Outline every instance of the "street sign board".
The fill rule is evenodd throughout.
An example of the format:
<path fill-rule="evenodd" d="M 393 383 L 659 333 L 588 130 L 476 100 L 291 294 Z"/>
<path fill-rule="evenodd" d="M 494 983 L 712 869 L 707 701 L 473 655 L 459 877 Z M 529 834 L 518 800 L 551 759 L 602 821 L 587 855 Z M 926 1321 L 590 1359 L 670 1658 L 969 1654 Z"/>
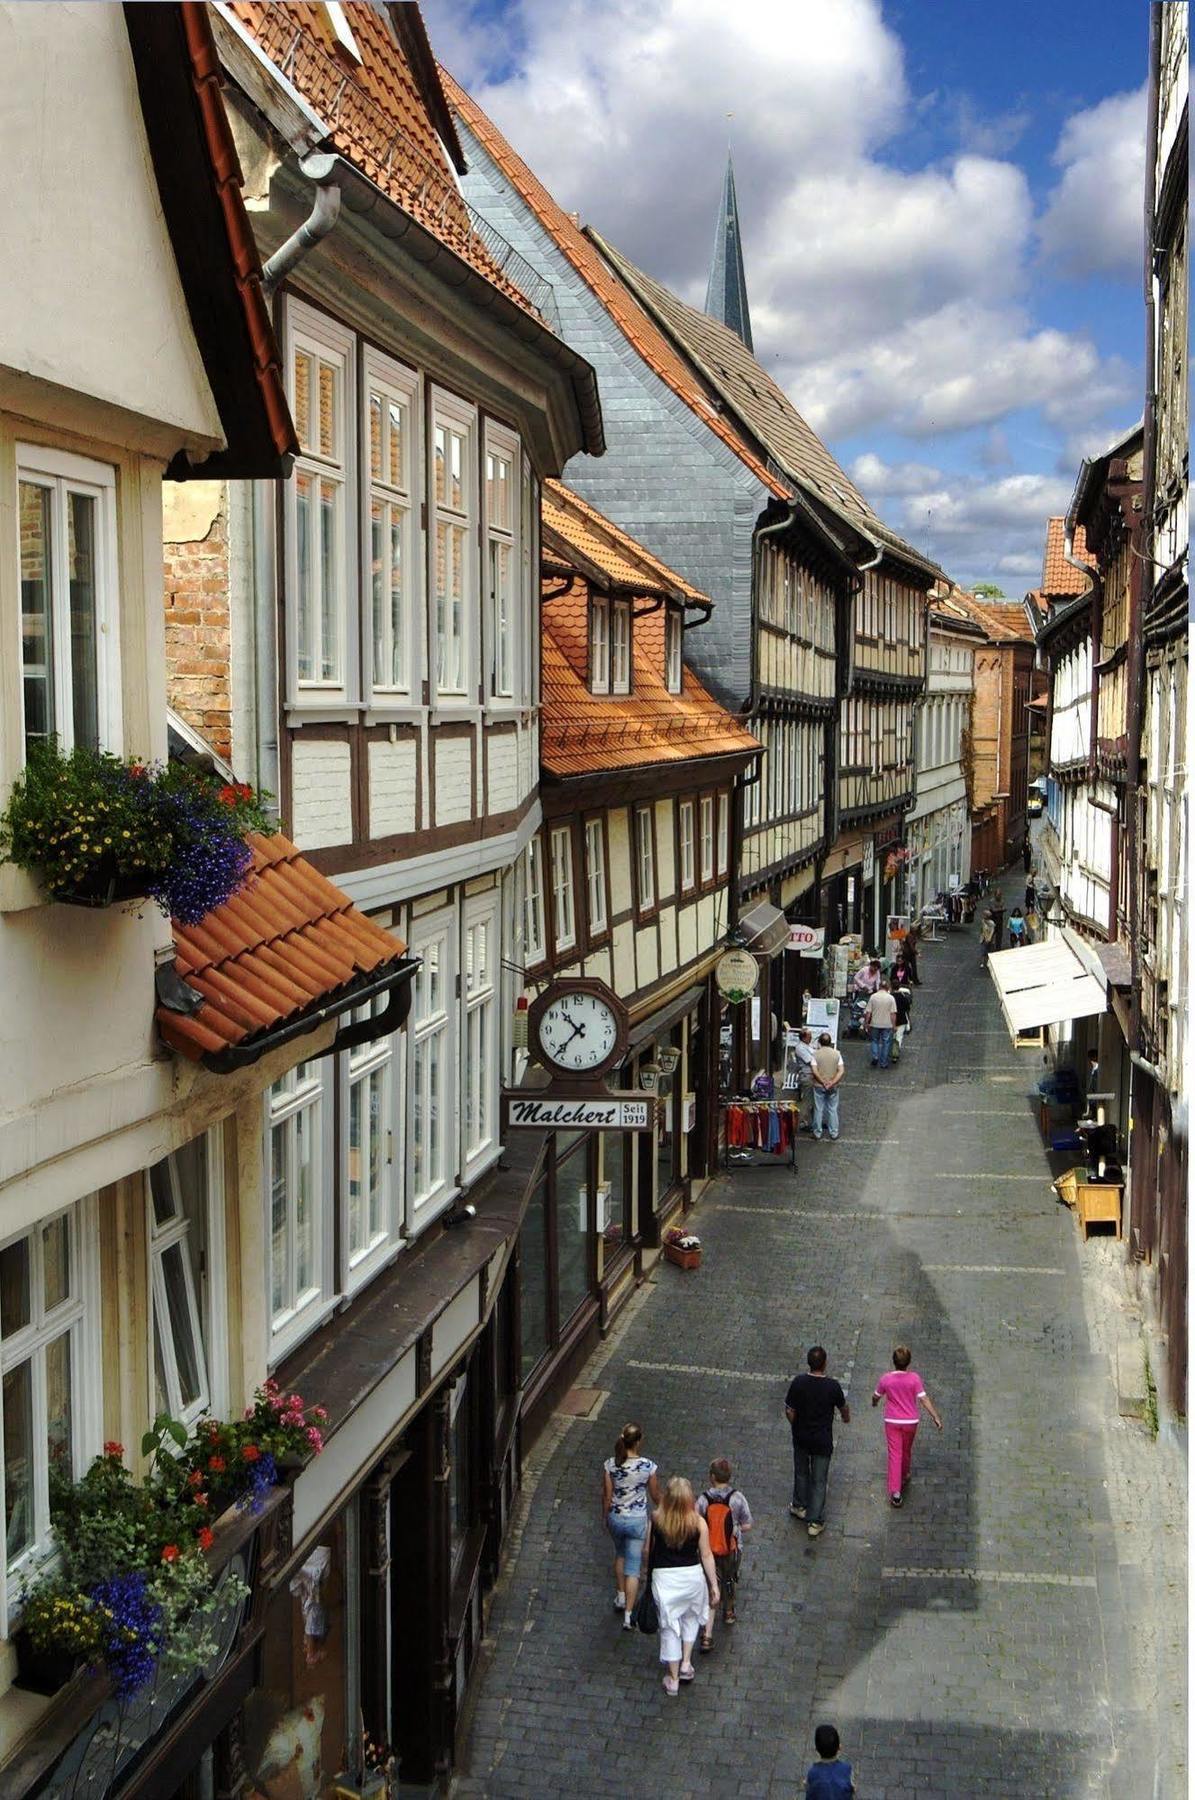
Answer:
<path fill-rule="evenodd" d="M 824 949 L 825 931 L 824 927 L 816 927 L 806 924 L 790 924 L 788 940 L 786 948 L 803 956 L 813 958 L 820 957 Z"/>
<path fill-rule="evenodd" d="M 613 1092 L 589 1095 L 539 1095 L 523 1090 L 506 1090 L 502 1095 L 508 1125 L 513 1128 L 542 1130 L 573 1129 L 641 1131 L 651 1129 L 655 1101 L 636 1092 Z"/>

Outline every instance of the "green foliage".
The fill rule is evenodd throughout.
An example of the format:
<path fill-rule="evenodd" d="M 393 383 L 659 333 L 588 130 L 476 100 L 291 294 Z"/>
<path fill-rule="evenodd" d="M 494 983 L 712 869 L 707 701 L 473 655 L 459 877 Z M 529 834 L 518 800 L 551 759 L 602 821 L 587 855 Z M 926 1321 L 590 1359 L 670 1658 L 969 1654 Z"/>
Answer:
<path fill-rule="evenodd" d="M 977 597 L 983 598 L 1002 599 L 1006 598 L 1002 589 L 995 584 L 985 582 L 976 584 L 971 591 Z"/>

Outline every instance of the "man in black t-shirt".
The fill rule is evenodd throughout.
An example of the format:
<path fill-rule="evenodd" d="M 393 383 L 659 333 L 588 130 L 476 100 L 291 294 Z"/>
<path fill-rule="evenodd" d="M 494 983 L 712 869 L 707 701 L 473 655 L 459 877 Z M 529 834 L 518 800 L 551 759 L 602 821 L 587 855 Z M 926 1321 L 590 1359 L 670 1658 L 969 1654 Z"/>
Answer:
<path fill-rule="evenodd" d="M 789 1509 L 791 1516 L 807 1521 L 808 1536 L 815 1539 L 824 1529 L 823 1517 L 829 1467 L 833 1449 L 833 1415 L 837 1409 L 844 1424 L 850 1422 L 850 1409 L 841 1385 L 826 1374 L 827 1352 L 820 1346 L 814 1346 L 806 1353 L 809 1372 L 800 1374 L 792 1380 L 785 1398 L 785 1412 L 792 1430 L 794 1469 L 793 1499 Z"/>

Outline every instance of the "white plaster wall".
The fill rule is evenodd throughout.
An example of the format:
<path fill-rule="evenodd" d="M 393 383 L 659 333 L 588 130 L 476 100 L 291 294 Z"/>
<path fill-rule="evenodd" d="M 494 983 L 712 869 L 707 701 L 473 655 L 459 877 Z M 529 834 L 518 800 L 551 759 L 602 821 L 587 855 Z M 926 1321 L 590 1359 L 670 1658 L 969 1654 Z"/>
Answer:
<path fill-rule="evenodd" d="M 608 848 L 612 906 L 615 917 L 625 912 L 632 906 L 630 851 L 626 808 L 611 809 L 607 815 Z"/>
<path fill-rule="evenodd" d="M 175 426 L 197 447 L 223 443 L 220 423 L 194 339 L 154 180 L 121 7 L 54 0 L 0 0 L 0 114 L 5 122 L 6 168 L 0 195 L 0 232 L 9 278 L 0 283 L 0 364 Z"/>
<path fill-rule="evenodd" d="M 676 907 L 667 905 L 661 911 L 659 920 L 660 934 L 660 972 L 662 976 L 670 973 L 677 967 L 676 944 Z"/>
<path fill-rule="evenodd" d="M 525 790 L 520 783 L 519 741 L 514 733 L 505 732 L 498 734 L 490 734 L 487 743 L 487 769 L 488 789 L 486 810 L 493 815 L 515 810 Z"/>
<path fill-rule="evenodd" d="M 372 838 L 381 838 L 414 831 L 416 824 L 416 785 L 418 777 L 416 746 L 413 740 L 401 740 L 395 743 L 376 741 L 369 744 L 369 833 Z"/>
<path fill-rule="evenodd" d="M 671 896 L 676 890 L 673 802 L 669 799 L 656 802 L 656 850 L 657 866 L 656 871 L 657 893 L 660 898 Z"/>
<path fill-rule="evenodd" d="M 636 935 L 637 985 L 645 987 L 653 983 L 660 974 L 656 931 L 651 927 L 640 929 Z"/>
<path fill-rule="evenodd" d="M 304 739 L 301 733 L 295 736 L 292 754 L 292 798 L 290 834 L 300 849 L 308 850 L 349 842 L 351 837 L 351 769 L 349 743 L 315 739 Z"/>
<path fill-rule="evenodd" d="M 471 777 L 474 741 L 471 736 L 450 738 L 438 736 L 435 745 L 435 824 L 442 825 L 460 822 L 470 818 L 472 809 Z"/>
<path fill-rule="evenodd" d="M 624 995 L 632 993 L 637 984 L 635 954 L 635 935 L 634 928 L 630 921 L 623 921 L 614 927 L 613 940 L 613 984 L 617 992 Z"/>
<path fill-rule="evenodd" d="M 678 922 L 678 942 L 680 962 L 686 964 L 693 960 L 697 953 L 697 905 L 690 904 L 679 909 Z"/>

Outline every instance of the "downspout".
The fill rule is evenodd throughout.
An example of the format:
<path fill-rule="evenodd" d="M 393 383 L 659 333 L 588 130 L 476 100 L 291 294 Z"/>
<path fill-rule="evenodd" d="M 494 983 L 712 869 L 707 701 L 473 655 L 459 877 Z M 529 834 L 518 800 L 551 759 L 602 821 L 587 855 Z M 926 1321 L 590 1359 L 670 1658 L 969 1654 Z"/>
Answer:
<path fill-rule="evenodd" d="M 1139 539 L 1140 556 L 1135 557 L 1131 590 L 1127 682 L 1127 757 L 1126 764 L 1127 836 L 1130 957 L 1130 1053 L 1136 1065 L 1141 1038 L 1141 980 L 1139 872 L 1140 860 L 1139 823 L 1145 651 L 1143 630 L 1146 570 L 1153 581 L 1155 545 L 1156 463 L 1155 423 L 1156 409 L 1156 310 L 1154 270 L 1162 9 L 1157 0 L 1151 5 L 1148 67 L 1147 162 L 1144 202 L 1144 233 L 1145 389 L 1143 425 L 1142 518 Z M 1157 1082 L 1165 1090 L 1164 1075 Z M 1136 600 L 1136 619 L 1131 611 Z"/>
<path fill-rule="evenodd" d="M 263 265 L 262 292 L 269 299 L 283 280 L 332 230 L 338 221 L 341 205 L 341 187 L 330 179 L 337 166 L 336 156 L 315 152 L 301 159 L 299 165 L 302 174 L 317 186 L 311 214 Z"/>

